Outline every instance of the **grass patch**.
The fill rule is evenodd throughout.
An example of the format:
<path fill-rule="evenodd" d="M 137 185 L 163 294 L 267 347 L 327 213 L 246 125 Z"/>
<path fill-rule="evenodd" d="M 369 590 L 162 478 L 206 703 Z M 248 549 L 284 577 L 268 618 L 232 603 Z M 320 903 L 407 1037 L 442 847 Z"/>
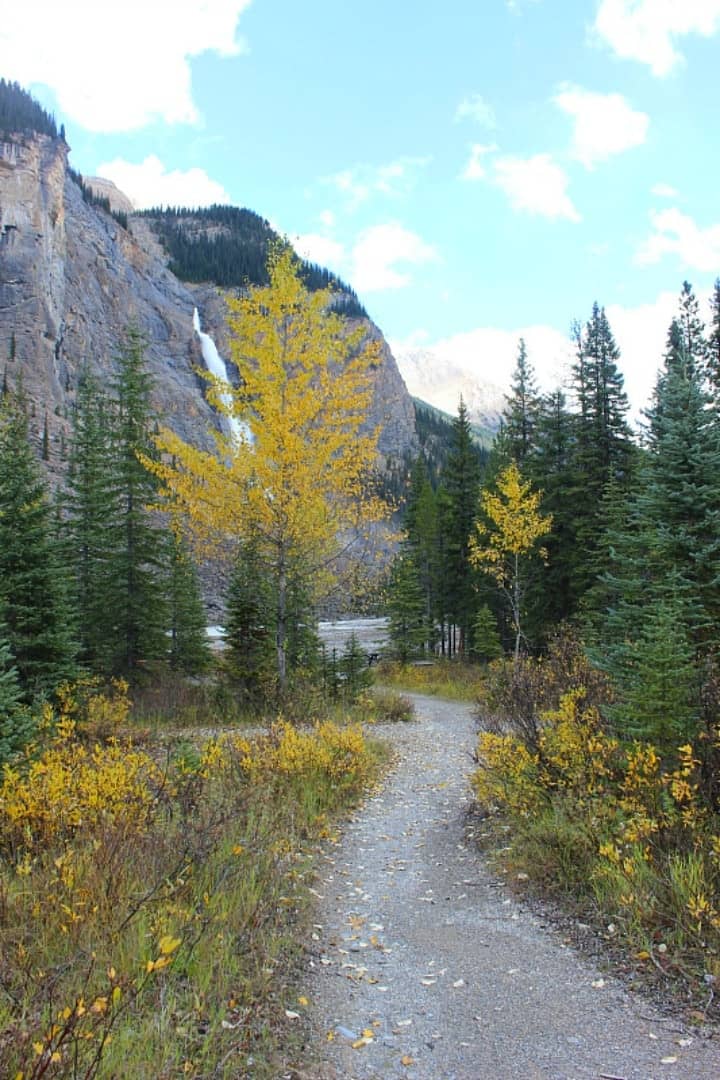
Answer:
<path fill-rule="evenodd" d="M 140 749 L 122 732 L 128 714 L 121 688 L 108 706 L 88 706 L 105 695 L 89 693 L 81 710 L 67 694 L 60 716 L 46 716 L 46 742 L 13 769 L 6 769 L 0 791 L 0 1075 L 9 1077 L 128 1078 L 276 1076 L 299 1054 L 302 1022 L 286 1012 L 302 1013 L 295 964 L 309 903 L 312 845 L 330 830 L 332 818 L 359 799 L 377 774 L 383 751 L 357 728 L 324 722 L 301 730 L 279 722 L 265 735 L 247 739 L 236 733 L 160 751 L 148 736 Z M 114 732 L 101 740 L 91 714 L 108 722 L 115 721 Z"/>
<path fill-rule="evenodd" d="M 375 722 L 384 723 L 411 722 L 415 716 L 415 707 L 409 698 L 394 690 L 385 688 L 377 688 L 371 692 L 369 703 L 371 715 Z"/>
<path fill-rule="evenodd" d="M 482 686 L 485 668 L 480 666 L 453 661 L 439 659 L 430 663 L 402 665 L 397 663 L 383 662 L 378 669 L 378 682 L 396 689 L 442 697 L 453 700 L 471 702 L 476 700 Z"/>

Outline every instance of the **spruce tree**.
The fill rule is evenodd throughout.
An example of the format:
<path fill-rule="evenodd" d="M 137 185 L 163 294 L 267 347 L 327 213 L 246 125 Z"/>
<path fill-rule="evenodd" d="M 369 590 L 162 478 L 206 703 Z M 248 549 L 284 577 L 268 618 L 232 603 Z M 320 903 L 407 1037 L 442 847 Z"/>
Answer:
<path fill-rule="evenodd" d="M 342 680 L 343 695 L 348 702 L 355 702 L 360 694 L 372 685 L 373 678 L 366 656 L 361 647 L 356 635 L 352 634 L 346 643 L 338 664 L 339 673 Z"/>
<path fill-rule="evenodd" d="M 5 623 L 7 640 L 17 672 L 24 701 L 30 701 L 36 695 L 48 694 L 60 683 L 74 676 L 76 648 L 72 634 L 72 620 L 59 546 L 53 536 L 52 513 L 40 472 L 28 440 L 28 423 L 22 398 L 6 397 L 0 406 L 0 605 Z"/>
<path fill-rule="evenodd" d="M 476 607 L 474 584 L 475 576 L 468 559 L 469 541 L 477 511 L 480 482 L 479 458 L 473 441 L 467 410 L 461 397 L 457 416 L 453 422 L 453 445 L 445 469 L 443 487 L 447 512 L 443 514 L 444 546 L 447 580 L 447 613 L 450 623 L 448 641 L 448 655 L 464 655 L 470 644 L 471 629 Z"/>
<path fill-rule="evenodd" d="M 18 674 L 6 636 L 4 626 L 0 622 L 0 771 L 5 763 L 9 763 L 19 754 L 32 737 L 35 726 L 30 709 L 22 703 L 22 697 Z"/>
<path fill-rule="evenodd" d="M 111 489 L 115 505 L 112 524 L 112 555 L 106 587 L 107 602 L 112 616 L 106 646 L 110 670 L 133 674 L 146 662 L 165 657 L 167 649 L 167 613 L 163 584 L 168 546 L 163 542 L 161 527 L 148 508 L 157 495 L 157 481 L 141 462 L 138 455 L 154 456 L 154 445 L 151 434 L 153 417 L 150 402 L 151 381 L 145 365 L 143 338 L 136 328 L 130 326 L 119 353 L 117 374 L 111 386 L 116 400 L 111 463 Z"/>
<path fill-rule="evenodd" d="M 239 689 L 243 698 L 255 703 L 268 692 L 273 683 L 275 649 L 274 598 L 272 585 L 257 548 L 251 541 L 238 546 L 227 598 L 224 637 L 225 647 L 224 666 Z"/>
<path fill-rule="evenodd" d="M 543 643 L 554 626 L 571 618 L 576 612 L 576 596 L 573 584 L 578 572 L 576 568 L 584 556 L 576 540 L 578 502 L 574 484 L 573 460 L 576 443 L 576 427 L 562 391 L 558 390 L 541 399 L 537 422 L 535 453 L 527 460 L 528 474 L 534 485 L 543 489 L 542 512 L 553 516 L 553 529 L 544 542 L 548 553 L 547 566 L 542 568 L 533 565 L 529 568 L 526 594 L 528 634 L 534 642 Z"/>
<path fill-rule="evenodd" d="M 525 342 L 521 337 L 519 343 L 517 360 L 511 383 L 512 391 L 506 398 L 506 404 L 503 410 L 503 447 L 507 460 L 504 464 L 508 464 L 513 459 L 523 471 L 527 472 L 526 461 L 535 448 L 536 431 L 541 401 L 533 368 L 528 358 Z"/>
<path fill-rule="evenodd" d="M 101 393 L 91 374 L 86 371 L 81 375 L 72 420 L 72 430 L 68 470 L 64 500 L 66 549 L 73 568 L 73 594 L 78 620 L 78 631 L 82 661 L 97 670 L 103 670 L 114 651 L 114 613 L 108 601 L 107 589 L 119 543 L 117 524 L 119 501 L 114 469 L 116 445 L 114 438 L 115 413 L 109 398 Z"/>
<path fill-rule="evenodd" d="M 473 627 L 473 655 L 482 662 L 488 662 L 500 658 L 503 652 L 499 637 L 496 618 L 488 605 L 484 604 L 478 609 Z"/>
<path fill-rule="evenodd" d="M 173 531 L 170 538 L 170 552 L 167 591 L 169 622 L 169 664 L 172 669 L 190 675 L 195 675 L 207 669 L 210 663 L 211 657 L 206 630 L 206 616 L 200 593 L 196 569 L 188 546 L 181 536 Z"/>
<path fill-rule="evenodd" d="M 439 540 L 438 501 L 431 485 L 424 458 L 418 457 L 413 467 L 410 490 L 404 521 L 408 545 L 412 549 L 419 576 L 419 582 L 424 598 L 426 623 L 430 637 L 428 644 L 433 649 L 436 637 L 435 626 L 440 619 L 439 606 L 440 583 L 439 578 Z"/>
<path fill-rule="evenodd" d="M 571 467 L 571 487 L 577 508 L 573 528 L 578 549 L 583 554 L 572 566 L 572 603 L 575 608 L 597 576 L 597 549 L 603 530 L 602 502 L 607 485 L 612 479 L 628 490 L 631 485 L 634 448 L 626 418 L 628 403 L 617 362 L 620 355 L 604 310 L 595 302 L 590 319 L 583 330 L 576 329 L 577 357 L 573 375 L 573 389 L 578 404 Z"/>
<path fill-rule="evenodd" d="M 650 423 L 648 439 L 649 463 L 648 481 L 639 496 L 639 508 L 647 528 L 654 531 L 659 567 L 655 589 L 661 596 L 664 581 L 673 580 L 673 592 L 679 592 L 689 611 L 690 629 L 696 643 L 720 644 L 720 512 L 720 425 L 703 385 L 703 374 L 697 361 L 697 355 L 687 351 L 688 338 L 679 322 L 674 321 L 670 329 L 664 369 L 658 379 L 653 404 L 648 413 Z"/>
<path fill-rule="evenodd" d="M 628 648 L 629 676 L 624 685 L 620 683 L 620 700 L 613 711 L 617 726 L 623 736 L 652 741 L 663 753 L 673 753 L 682 744 L 694 739 L 698 734 L 699 711 L 699 675 L 694 650 L 685 620 L 682 602 L 667 597 L 654 602 L 646 609 L 638 634 Z"/>
<path fill-rule="evenodd" d="M 705 325 L 699 314 L 699 304 L 690 283 L 685 280 L 680 295 L 676 322 L 679 333 L 680 346 L 687 366 L 701 376 L 707 372 L 708 360 L 708 344 L 705 334 Z"/>
<path fill-rule="evenodd" d="M 389 624 L 389 638 L 392 655 L 403 665 L 423 655 L 428 634 L 425 612 L 425 602 L 420 584 L 418 568 L 412 550 L 405 544 L 393 562 L 388 591 L 387 609 Z"/>
<path fill-rule="evenodd" d="M 707 377 L 716 406 L 720 403 L 720 278 L 715 281 L 711 297 L 711 322 L 707 348 Z"/>

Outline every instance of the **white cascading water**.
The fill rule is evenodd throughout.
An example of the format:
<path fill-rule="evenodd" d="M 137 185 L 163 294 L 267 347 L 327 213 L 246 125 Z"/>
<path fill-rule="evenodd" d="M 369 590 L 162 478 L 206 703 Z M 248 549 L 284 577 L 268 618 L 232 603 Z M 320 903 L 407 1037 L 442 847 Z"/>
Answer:
<path fill-rule="evenodd" d="M 193 318 L 193 327 L 199 338 L 203 357 L 208 370 L 215 376 L 228 385 L 228 393 L 221 393 L 221 399 L 224 405 L 230 409 L 232 405 L 232 396 L 225 362 L 219 354 L 215 344 L 211 336 L 202 331 L 198 309 L 194 307 Z M 230 427 L 233 439 L 236 445 L 242 442 L 252 442 L 252 434 L 248 425 L 231 415 L 226 415 Z"/>

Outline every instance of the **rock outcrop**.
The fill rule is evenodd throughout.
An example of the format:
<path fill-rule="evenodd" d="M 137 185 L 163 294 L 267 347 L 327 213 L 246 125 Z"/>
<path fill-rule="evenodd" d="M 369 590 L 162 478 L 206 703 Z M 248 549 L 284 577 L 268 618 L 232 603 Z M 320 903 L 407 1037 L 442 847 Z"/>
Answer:
<path fill-rule="evenodd" d="M 147 340 L 147 363 L 154 382 L 154 403 L 161 420 L 185 439 L 202 448 L 211 446 L 211 430 L 221 422 L 204 399 L 204 383 L 195 370 L 203 362 L 191 319 L 197 305 L 205 331 L 212 335 L 222 355 L 229 355 L 223 293 L 212 285 L 185 285 L 169 271 L 165 254 L 143 218 L 131 218 L 127 231 L 110 213 L 84 199 L 82 190 L 69 173 L 65 140 L 38 135 L 0 143 L 0 369 L 11 387 L 21 378 L 30 403 L 34 434 L 40 439 L 47 418 L 51 471 L 60 471 L 72 405 L 81 372 L 86 365 L 105 385 L 112 379 L 118 347 L 130 322 L 137 325 Z M 398 459 L 415 449 L 414 409 L 389 348 L 383 339 L 382 360 L 377 369 L 371 423 L 381 425 L 380 448 L 385 458 Z M 126 209 L 119 194 L 103 192 L 114 208 Z M 381 338 L 380 331 L 368 322 L 368 333 Z"/>

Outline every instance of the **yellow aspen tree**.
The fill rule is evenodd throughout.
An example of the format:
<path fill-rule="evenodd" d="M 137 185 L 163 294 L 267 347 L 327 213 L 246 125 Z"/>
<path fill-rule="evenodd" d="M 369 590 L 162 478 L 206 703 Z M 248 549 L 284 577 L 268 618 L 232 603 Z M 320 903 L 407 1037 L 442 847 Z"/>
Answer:
<path fill-rule="evenodd" d="M 228 302 L 231 355 L 241 377 L 238 389 L 210 376 L 209 400 L 222 412 L 238 420 L 239 436 L 216 435 L 216 453 L 199 451 L 165 428 L 156 439 L 162 462 L 147 462 L 201 543 L 227 545 L 228 539 L 253 542 L 274 585 L 278 681 L 282 690 L 286 684 L 288 588 L 299 581 L 315 600 L 332 582 L 339 554 L 346 557 L 369 523 L 385 518 L 390 510 L 372 491 L 371 479 L 377 460 L 377 433 L 366 428 L 373 387 L 372 369 L 379 361 L 378 343 L 369 340 L 365 326 L 355 327 L 333 311 L 331 290 L 308 291 L 300 280 L 294 253 L 284 246 L 272 252 L 268 263 L 270 285 Z"/>
<path fill-rule="evenodd" d="M 483 491 L 480 501 L 482 511 L 489 524 L 477 521 L 470 539 L 469 556 L 471 564 L 485 572 L 496 581 L 508 604 L 515 636 L 515 660 L 519 657 L 522 637 L 523 590 L 524 582 L 522 575 L 523 561 L 532 556 L 547 559 L 547 550 L 537 546 L 539 540 L 549 532 L 552 524 L 552 515 L 543 516 L 539 510 L 543 492 L 533 491 L 530 482 L 523 481 L 516 462 L 512 463 L 499 474 L 496 482 L 497 492 Z"/>

